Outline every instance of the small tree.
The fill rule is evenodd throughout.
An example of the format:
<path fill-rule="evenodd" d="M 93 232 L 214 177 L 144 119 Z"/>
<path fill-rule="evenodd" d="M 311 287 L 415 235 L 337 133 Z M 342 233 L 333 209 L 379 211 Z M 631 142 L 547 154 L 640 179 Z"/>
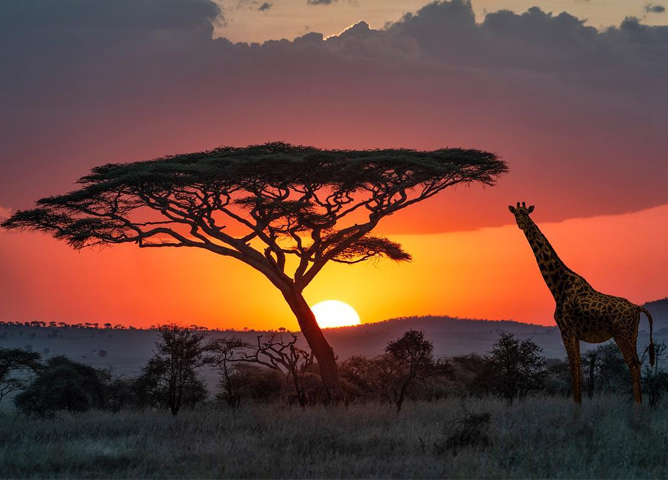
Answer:
<path fill-rule="evenodd" d="M 376 366 L 374 360 L 363 356 L 354 355 L 341 362 L 339 369 L 341 376 L 354 390 L 356 396 L 370 397 L 376 390 L 380 393 L 383 389 L 377 387 L 379 379 L 377 375 L 373 375 Z M 383 399 L 389 401 L 389 397 Z"/>
<path fill-rule="evenodd" d="M 653 366 L 645 365 L 642 377 L 642 386 L 643 390 L 648 396 L 650 406 L 655 407 L 661 402 L 668 391 L 668 373 L 659 368 L 660 361 L 666 353 L 668 346 L 664 341 L 655 345 L 655 361 Z M 649 352 L 649 346 L 643 353 L 640 359 L 641 364 L 644 364 Z"/>
<path fill-rule="evenodd" d="M 239 363 L 234 365 L 230 375 L 230 379 L 234 394 L 234 398 L 229 396 L 227 391 L 223 388 L 216 397 L 220 401 L 225 403 L 230 407 L 230 398 L 238 400 L 237 405 L 244 399 L 250 399 L 255 401 L 264 402 L 276 401 L 281 395 L 285 388 L 285 375 L 281 372 L 258 365 L 247 363 Z"/>
<path fill-rule="evenodd" d="M 481 397 L 487 395 L 492 390 L 490 386 L 489 365 L 486 358 L 476 353 L 469 353 L 471 354 L 453 357 L 451 360 L 453 371 L 453 379 L 461 391 L 473 395 Z"/>
<path fill-rule="evenodd" d="M 489 373 L 494 380 L 492 384 L 493 390 L 511 403 L 517 398 L 521 398 L 531 392 L 542 389 L 544 385 L 544 379 L 547 373 L 545 358 L 541 355 L 542 349 L 532 341 L 516 339 L 512 333 L 501 332 L 499 338 L 493 347 L 487 358 L 490 368 Z"/>
<path fill-rule="evenodd" d="M 110 367 L 106 369 L 100 370 L 101 378 L 103 382 L 105 393 L 105 409 L 116 413 L 125 408 L 136 405 L 135 379 L 124 377 L 115 373 L 114 368 Z"/>
<path fill-rule="evenodd" d="M 26 389 L 15 397 L 15 404 L 22 412 L 42 416 L 49 416 L 59 410 L 66 410 L 72 412 L 81 412 L 96 408 L 104 409 L 106 404 L 104 377 L 103 372 L 87 365 L 73 361 L 63 356 L 57 356 L 48 360 L 43 368 L 39 370 L 38 374 Z"/>
<path fill-rule="evenodd" d="M 393 394 L 398 413 L 404 401 L 409 388 L 416 380 L 424 380 L 431 376 L 448 374 L 451 370 L 450 365 L 444 362 L 436 362 L 433 357 L 433 343 L 425 339 L 424 331 L 410 330 L 403 334 L 398 340 L 389 342 L 385 350 L 386 355 L 396 364 L 395 374 L 396 378 L 396 384 Z"/>
<path fill-rule="evenodd" d="M 207 152 L 165 157 L 154 161 L 103 165 L 78 182 L 83 186 L 72 193 L 38 200 L 36 208 L 17 212 L 1 225 L 8 229 L 31 229 L 45 231 L 77 248 L 95 245 L 134 243 L 142 248 L 191 247 L 234 258 L 259 271 L 279 290 L 296 317 L 306 340 L 317 358 L 328 395 L 336 401 L 343 396 L 334 355 L 303 295 L 303 291 L 329 262 L 352 264 L 373 258 L 386 257 L 400 262 L 411 258 L 396 242 L 370 234 L 382 219 L 455 185 L 477 183 L 493 185 L 498 177 L 507 171 L 506 165 L 493 154 L 476 150 L 444 149 L 427 152 L 411 150 L 323 150 L 280 143 L 269 144 L 239 148 L 226 147 Z"/>
<path fill-rule="evenodd" d="M 38 371 L 40 367 L 40 354 L 19 349 L 4 349 L 0 348 L 0 402 L 7 395 L 11 393 L 25 388 L 27 380 L 29 374 Z"/>
<path fill-rule="evenodd" d="M 303 406 L 308 402 L 307 394 L 302 379 L 313 362 L 315 356 L 311 353 L 296 347 L 297 336 L 290 333 L 290 340 L 284 340 L 282 335 L 272 335 L 268 340 L 264 340 L 262 335 L 258 336 L 256 345 L 249 344 L 233 337 L 229 339 L 224 338 L 217 341 L 209 348 L 216 352 L 213 362 L 218 366 L 224 388 L 231 389 L 235 387 L 234 383 L 242 381 L 237 375 L 232 375 L 234 364 L 239 362 L 257 364 L 283 374 L 291 384 L 298 402 Z M 232 394 L 231 390 L 227 393 Z"/>
<path fill-rule="evenodd" d="M 581 364 L 585 372 L 583 379 L 586 383 L 586 390 L 588 398 L 593 398 L 596 386 L 596 380 L 601 368 L 601 358 L 600 351 L 596 348 L 588 351 L 582 356 Z"/>
<path fill-rule="evenodd" d="M 612 340 L 592 349 L 592 354 L 597 360 L 596 367 L 593 372 L 595 381 L 594 391 L 603 392 L 622 392 L 629 391 L 628 377 L 629 375 L 628 366 L 616 344 Z"/>
<path fill-rule="evenodd" d="M 220 380 L 220 385 L 222 390 L 220 398 L 226 402 L 230 407 L 235 408 L 239 405 L 241 398 L 241 391 L 243 387 L 247 385 L 250 380 L 238 372 L 240 350 L 251 348 L 252 345 L 236 337 L 218 339 L 211 344 L 210 349 L 213 353 L 212 363 L 218 369 Z"/>
<path fill-rule="evenodd" d="M 205 354 L 208 348 L 204 341 L 207 334 L 187 328 L 183 328 L 175 324 L 158 326 L 159 339 L 156 343 L 157 350 L 137 380 L 137 389 L 140 402 L 145 405 L 168 408 L 173 415 L 177 415 L 182 406 L 192 407 L 204 400 L 206 396 L 206 387 L 196 370 L 209 362 Z"/>

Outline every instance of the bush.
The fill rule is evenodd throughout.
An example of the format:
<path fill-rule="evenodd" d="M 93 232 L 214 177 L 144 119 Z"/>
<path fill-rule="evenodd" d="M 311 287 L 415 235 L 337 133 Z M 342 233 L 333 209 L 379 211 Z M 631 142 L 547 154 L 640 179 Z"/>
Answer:
<path fill-rule="evenodd" d="M 284 377 L 279 371 L 256 365 L 243 363 L 235 364 L 229 375 L 228 383 L 221 385 L 221 390 L 216 396 L 217 400 L 230 406 L 238 406 L 243 400 L 253 400 L 261 402 L 268 402 L 276 400 L 280 397 L 283 389 Z"/>
<path fill-rule="evenodd" d="M 441 443 L 435 442 L 434 446 L 437 454 L 442 454 L 449 450 L 455 457 L 459 450 L 466 447 L 486 447 L 490 442 L 488 433 L 491 419 L 491 414 L 487 412 L 479 413 L 473 413 L 464 408 L 464 415 L 462 419 L 451 424 L 445 440 Z"/>
<path fill-rule="evenodd" d="M 57 410 L 64 410 L 72 412 L 83 412 L 95 408 L 105 408 L 105 392 L 103 372 L 87 365 L 72 361 L 62 355 L 49 359 L 44 367 L 29 386 L 15 398 L 15 406 L 24 413 L 42 416 L 52 416 Z"/>
<path fill-rule="evenodd" d="M 396 341 L 389 342 L 384 354 L 371 358 L 354 356 L 341 363 L 339 369 L 341 377 L 349 387 L 347 389 L 350 393 L 357 394 L 359 399 L 375 399 L 394 404 L 399 412 L 406 398 L 429 400 L 445 397 L 450 391 L 452 370 L 450 363 L 433 359 L 433 344 L 425 339 L 423 331 L 409 330 Z"/>
<path fill-rule="evenodd" d="M 186 369 L 177 376 L 171 371 L 168 363 L 160 359 L 152 358 L 143 370 L 141 375 L 134 381 L 133 389 L 138 407 L 145 408 L 169 409 L 173 415 L 177 414 L 181 407 L 192 408 L 204 402 L 207 395 L 206 385 L 193 369 Z"/>
<path fill-rule="evenodd" d="M 0 348 L 0 401 L 7 395 L 25 388 L 28 379 L 30 375 L 41 369 L 40 357 L 39 353 L 29 352 L 19 349 L 6 349 Z"/>
<path fill-rule="evenodd" d="M 186 328 L 173 324 L 158 327 L 159 338 L 156 344 L 156 352 L 150 360 L 135 383 L 135 389 L 139 406 L 149 406 L 159 408 L 167 408 L 176 416 L 182 407 L 194 407 L 206 399 L 207 392 L 205 384 L 196 371 L 210 361 L 204 354 L 210 349 L 204 342 L 206 334 L 198 330 Z"/>
<path fill-rule="evenodd" d="M 484 374 L 488 375 L 484 383 L 489 383 L 492 392 L 501 396 L 511 403 L 517 398 L 521 398 L 530 393 L 539 391 L 544 389 L 547 372 L 545 358 L 541 355 L 542 349 L 531 340 L 524 340 L 516 339 L 513 334 L 501 332 L 499 338 L 486 358 L 489 368 Z"/>

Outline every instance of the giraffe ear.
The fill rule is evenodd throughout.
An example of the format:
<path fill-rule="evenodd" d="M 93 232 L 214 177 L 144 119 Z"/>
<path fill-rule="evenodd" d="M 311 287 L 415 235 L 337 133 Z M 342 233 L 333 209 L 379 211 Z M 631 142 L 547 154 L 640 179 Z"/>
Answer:
<path fill-rule="evenodd" d="M 529 214 L 533 212 L 535 207 L 532 204 L 527 210 Z"/>
<path fill-rule="evenodd" d="M 509 205 L 508 208 L 511 213 L 515 214 L 516 208 L 511 205 Z"/>

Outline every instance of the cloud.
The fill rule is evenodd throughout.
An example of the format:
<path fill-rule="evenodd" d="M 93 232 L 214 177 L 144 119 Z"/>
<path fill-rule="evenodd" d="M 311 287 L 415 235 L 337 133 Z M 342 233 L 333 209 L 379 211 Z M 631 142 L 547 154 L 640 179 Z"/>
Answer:
<path fill-rule="evenodd" d="M 257 10 L 260 11 L 266 11 L 272 8 L 273 4 L 268 2 L 264 2 L 259 6 Z"/>
<path fill-rule="evenodd" d="M 64 0 L 60 2 L 19 0 L 0 3 L 0 63 L 7 74 L 0 76 L 0 158 L 0 203 L 26 207 L 36 198 L 71 189 L 71 182 L 95 165 L 211 148 L 221 144 L 241 145 L 274 140 L 341 148 L 466 146 L 496 151 L 510 163 L 511 172 L 494 190 L 464 189 L 388 222 L 392 229 L 414 231 L 439 231 L 508 223 L 506 205 L 521 199 L 540 204 L 544 220 L 624 212 L 668 203 L 663 133 L 668 99 L 664 92 L 668 76 L 668 27 L 646 25 L 632 17 L 615 27 L 599 31 L 567 13 L 553 15 L 534 7 L 520 14 L 507 11 L 491 12 L 478 24 L 468 1 L 434 2 L 378 31 L 362 22 L 331 38 L 312 32 L 297 38 L 250 45 L 213 37 L 213 23 L 222 21 L 219 7 L 206 0 Z"/>
<path fill-rule="evenodd" d="M 664 13 L 666 9 L 665 8 L 665 7 L 661 5 L 657 5 L 650 3 L 649 3 L 644 6 L 644 9 L 645 13 Z"/>
<path fill-rule="evenodd" d="M 69 28 L 82 29 L 99 29 L 112 28 L 128 30 L 133 29 L 145 30 L 160 29 L 171 29 L 182 30 L 200 27 L 208 28 L 213 20 L 221 14 L 220 8 L 214 3 L 208 0 L 62 0 L 55 2 L 48 0 L 9 0 L 2 2 L 1 8 L 0 27 L 4 29 L 19 30 L 42 28 L 53 30 Z"/>

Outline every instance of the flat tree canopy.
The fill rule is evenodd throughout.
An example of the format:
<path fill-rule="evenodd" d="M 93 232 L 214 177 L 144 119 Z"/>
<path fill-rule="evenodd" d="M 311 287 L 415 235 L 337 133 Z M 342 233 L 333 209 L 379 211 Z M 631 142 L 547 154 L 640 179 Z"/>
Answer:
<path fill-rule="evenodd" d="M 381 219 L 456 184 L 480 183 L 490 185 L 508 168 L 494 153 L 456 148 L 425 151 L 403 149 L 351 150 L 327 150 L 281 143 L 269 143 L 241 148 L 224 147 L 205 152 L 170 156 L 150 161 L 100 166 L 78 181 L 80 188 L 67 194 L 39 199 L 36 208 L 17 212 L 1 225 L 9 229 L 21 228 L 45 231 L 77 248 L 103 244 L 135 243 L 140 247 L 195 247 L 238 259 L 263 273 L 282 293 L 295 313 L 305 336 L 317 358 L 328 386 L 336 372 L 325 375 L 323 364 L 334 362 L 333 352 L 326 361 L 324 350 L 330 350 L 302 295 L 302 291 L 328 262 L 355 263 L 375 257 L 386 257 L 399 261 L 411 259 L 398 243 L 370 234 Z"/>

